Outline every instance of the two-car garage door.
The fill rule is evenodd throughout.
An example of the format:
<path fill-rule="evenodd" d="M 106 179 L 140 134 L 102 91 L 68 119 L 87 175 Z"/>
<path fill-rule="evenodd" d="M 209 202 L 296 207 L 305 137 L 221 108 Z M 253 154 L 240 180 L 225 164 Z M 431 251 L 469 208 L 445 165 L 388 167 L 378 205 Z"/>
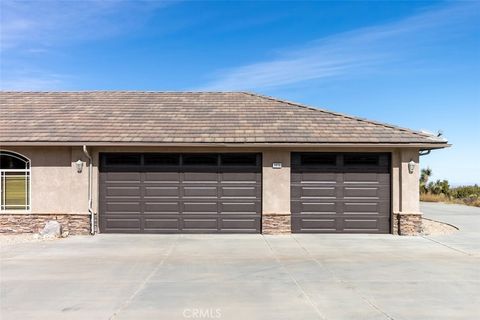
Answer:
<path fill-rule="evenodd" d="M 261 226 L 261 154 L 181 154 L 159 153 L 105 153 L 100 155 L 100 232 L 109 233 L 259 233 Z"/>

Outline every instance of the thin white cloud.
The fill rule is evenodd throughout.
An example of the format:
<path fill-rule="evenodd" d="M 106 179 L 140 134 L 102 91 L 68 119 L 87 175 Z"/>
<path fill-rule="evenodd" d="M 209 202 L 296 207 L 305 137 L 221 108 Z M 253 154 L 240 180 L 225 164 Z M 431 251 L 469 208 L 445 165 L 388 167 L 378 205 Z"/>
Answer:
<path fill-rule="evenodd" d="M 38 0 L 22 1 L 2 0 L 0 4 L 0 51 L 1 55 L 0 70 L 0 89 L 5 90 L 53 90 L 68 87 L 72 77 L 41 68 L 31 64 L 29 57 L 41 55 L 56 54 L 57 47 L 65 44 L 111 37 L 132 31 L 141 26 L 148 20 L 149 16 L 157 10 L 173 3 L 165 1 L 109 1 L 93 0 L 71 1 L 58 1 Z"/>
<path fill-rule="evenodd" d="M 27 50 L 39 50 L 38 47 L 48 47 L 63 42 L 82 39 L 92 39 L 115 35 L 145 22 L 149 13 L 168 4 L 170 2 L 150 1 L 139 1 L 135 2 L 123 1 L 103 1 L 99 0 L 81 1 L 21 1 L 3 0 L 1 4 L 0 43 L 2 51 L 12 49 L 27 48 Z"/>
<path fill-rule="evenodd" d="M 316 40 L 299 49 L 285 49 L 270 61 L 263 61 L 218 71 L 213 74 L 210 82 L 198 90 L 242 90 L 277 87 L 293 84 L 315 79 L 323 79 L 360 73 L 374 70 L 384 63 L 405 60 L 410 53 L 431 45 L 437 41 L 445 41 L 450 36 L 455 36 L 466 27 L 477 26 L 479 7 L 478 3 L 447 4 L 447 6 L 420 13 L 397 22 L 361 29 Z"/>
<path fill-rule="evenodd" d="M 2 75 L 0 79 L 1 83 L 1 89 L 9 91 L 39 91 L 58 90 L 65 87 L 65 83 L 70 77 L 60 74 L 52 73 L 45 70 L 33 69 L 26 68 L 21 70 L 17 70 L 7 76 Z"/>

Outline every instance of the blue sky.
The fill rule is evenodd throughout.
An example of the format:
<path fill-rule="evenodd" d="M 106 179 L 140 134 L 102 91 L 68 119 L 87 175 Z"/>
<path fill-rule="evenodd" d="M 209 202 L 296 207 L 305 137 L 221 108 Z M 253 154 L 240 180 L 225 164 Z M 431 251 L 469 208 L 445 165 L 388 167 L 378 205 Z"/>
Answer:
<path fill-rule="evenodd" d="M 447 179 L 454 184 L 480 183 L 480 11 L 480 1 L 435 2 L 401 1 L 238 2 L 74 1 L 45 1 L 19 2 L 4 0 L 1 4 L 1 89 L 10 90 L 247 90 L 419 130 L 434 132 L 441 130 L 454 147 L 436 151 L 422 158 L 422 167 L 431 166 L 435 179 Z"/>

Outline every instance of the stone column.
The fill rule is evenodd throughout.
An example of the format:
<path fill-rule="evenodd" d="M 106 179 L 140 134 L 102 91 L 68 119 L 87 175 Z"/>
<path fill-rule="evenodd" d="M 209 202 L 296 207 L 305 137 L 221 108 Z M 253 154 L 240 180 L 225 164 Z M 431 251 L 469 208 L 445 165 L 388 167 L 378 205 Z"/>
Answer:
<path fill-rule="evenodd" d="M 281 150 L 263 151 L 262 167 L 263 165 L 262 178 L 262 234 L 287 234 L 291 233 L 290 189 L 290 152 Z M 273 163 L 281 164 L 281 168 L 274 168 Z"/>
<path fill-rule="evenodd" d="M 422 230 L 422 215 L 419 206 L 419 175 L 420 171 L 419 164 L 419 149 L 401 149 L 393 153 L 392 161 L 393 201 L 393 233 L 401 235 L 418 235 Z M 409 162 L 414 161 L 415 165 L 412 173 L 409 172 Z"/>

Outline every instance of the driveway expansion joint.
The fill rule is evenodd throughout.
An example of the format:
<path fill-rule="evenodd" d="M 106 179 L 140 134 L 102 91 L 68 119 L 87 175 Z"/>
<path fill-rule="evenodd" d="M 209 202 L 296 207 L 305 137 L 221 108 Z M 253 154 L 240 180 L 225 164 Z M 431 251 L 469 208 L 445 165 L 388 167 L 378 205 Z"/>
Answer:
<path fill-rule="evenodd" d="M 349 289 L 350 289 L 354 292 L 364 301 L 374 309 L 385 316 L 389 320 L 396 320 L 392 316 L 387 313 L 378 306 L 372 302 L 366 297 L 358 291 L 353 282 L 347 281 L 341 278 L 334 272 L 329 268 L 319 261 L 313 256 L 310 253 L 298 240 L 293 234 L 292 236 L 293 238 L 300 247 L 305 252 L 308 257 L 318 265 L 326 269 L 332 276 L 338 282 L 344 285 Z"/>
<path fill-rule="evenodd" d="M 285 266 L 278 257 L 273 249 L 270 244 L 265 237 L 265 236 L 262 235 L 262 237 L 270 251 L 272 255 L 275 260 L 279 265 L 286 273 L 297 287 L 306 299 L 309 304 L 310 304 L 317 314 L 319 318 L 323 320 L 327 320 L 327 317 L 321 313 L 317 306 L 312 300 L 305 290 L 298 282 L 288 269 Z"/>
<path fill-rule="evenodd" d="M 432 239 L 427 236 L 423 236 L 421 237 L 427 240 L 431 241 L 438 244 L 455 251 L 466 255 L 469 256 L 473 256 L 473 254 L 467 252 L 460 249 L 458 249 L 448 245 L 436 240 Z"/>
<path fill-rule="evenodd" d="M 171 254 L 179 241 L 179 237 L 177 236 L 168 249 L 166 253 L 159 262 L 154 268 L 140 284 L 136 290 L 133 293 L 109 318 L 109 320 L 113 320 L 116 319 L 120 312 L 129 306 L 137 295 L 144 289 L 146 285 L 149 281 L 158 271 Z"/>

